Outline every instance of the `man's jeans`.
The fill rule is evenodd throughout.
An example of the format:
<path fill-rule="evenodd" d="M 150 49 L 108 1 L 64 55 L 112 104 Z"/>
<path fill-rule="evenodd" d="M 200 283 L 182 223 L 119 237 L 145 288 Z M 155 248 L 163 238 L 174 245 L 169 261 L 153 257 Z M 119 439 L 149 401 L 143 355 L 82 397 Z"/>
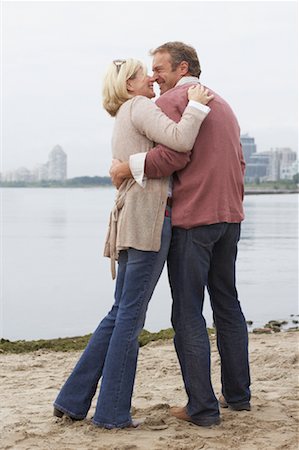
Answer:
<path fill-rule="evenodd" d="M 201 425 L 212 423 L 214 418 L 219 418 L 219 406 L 212 387 L 210 373 L 210 347 L 205 320 L 202 314 L 205 285 L 208 289 L 217 333 L 217 344 L 221 359 L 221 371 L 222 391 L 227 403 L 236 404 L 248 403 L 250 399 L 250 384 L 248 354 L 248 337 L 247 326 L 238 299 L 235 283 L 235 265 L 237 253 L 237 246 L 240 236 L 240 224 L 219 223 L 205 226 L 200 226 L 189 230 L 173 227 L 172 241 L 168 261 L 168 268 L 173 300 L 172 321 L 175 332 L 175 345 L 180 364 L 188 399 L 187 410 L 193 421 Z"/>
<path fill-rule="evenodd" d="M 115 302 L 111 310 L 98 326 L 73 371 L 67 380 L 54 403 L 55 407 L 73 418 L 82 419 L 86 417 L 97 388 L 100 377 L 102 376 L 101 387 L 92 423 L 106 428 L 125 427 L 132 423 L 130 412 L 132 395 L 139 347 L 138 336 L 144 325 L 148 304 L 161 273 L 168 254 L 171 237 L 171 217 L 165 217 L 162 233 L 160 252 L 144 251 L 132 249 L 120 252 L 115 294 Z"/>

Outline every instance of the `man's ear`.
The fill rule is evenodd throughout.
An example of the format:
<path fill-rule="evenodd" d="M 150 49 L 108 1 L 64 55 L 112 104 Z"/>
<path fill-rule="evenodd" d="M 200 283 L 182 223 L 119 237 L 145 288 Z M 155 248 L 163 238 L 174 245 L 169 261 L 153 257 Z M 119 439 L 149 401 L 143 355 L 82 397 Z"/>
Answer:
<path fill-rule="evenodd" d="M 188 62 L 184 61 L 183 60 L 180 64 L 180 73 L 183 77 L 184 76 L 188 73 L 189 69 L 189 65 Z"/>

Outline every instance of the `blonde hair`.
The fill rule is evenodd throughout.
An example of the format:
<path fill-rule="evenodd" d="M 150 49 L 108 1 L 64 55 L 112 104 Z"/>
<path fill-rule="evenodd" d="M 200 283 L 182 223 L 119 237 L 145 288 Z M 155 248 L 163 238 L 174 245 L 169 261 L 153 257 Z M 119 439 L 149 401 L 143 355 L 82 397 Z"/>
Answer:
<path fill-rule="evenodd" d="M 138 71 L 141 68 L 146 76 L 146 66 L 140 61 L 136 59 L 130 58 L 125 60 L 114 60 L 109 66 L 107 70 L 103 81 L 102 98 L 103 107 L 111 116 L 115 116 L 122 104 L 134 96 L 127 91 L 127 80 L 135 78 Z"/>

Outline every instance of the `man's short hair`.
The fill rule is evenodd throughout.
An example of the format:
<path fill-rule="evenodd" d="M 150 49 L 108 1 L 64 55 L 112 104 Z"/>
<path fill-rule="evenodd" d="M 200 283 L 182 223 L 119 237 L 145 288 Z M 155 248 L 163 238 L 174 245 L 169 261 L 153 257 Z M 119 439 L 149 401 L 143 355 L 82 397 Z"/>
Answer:
<path fill-rule="evenodd" d="M 150 51 L 150 55 L 153 56 L 158 52 L 165 53 L 169 53 L 171 57 L 172 70 L 175 70 L 182 61 L 186 61 L 189 67 L 188 70 L 191 76 L 199 77 L 201 73 L 200 63 L 198 57 L 196 50 L 192 47 L 183 43 L 184 42 L 175 41 L 173 42 L 168 42 L 160 46 L 155 49 Z"/>

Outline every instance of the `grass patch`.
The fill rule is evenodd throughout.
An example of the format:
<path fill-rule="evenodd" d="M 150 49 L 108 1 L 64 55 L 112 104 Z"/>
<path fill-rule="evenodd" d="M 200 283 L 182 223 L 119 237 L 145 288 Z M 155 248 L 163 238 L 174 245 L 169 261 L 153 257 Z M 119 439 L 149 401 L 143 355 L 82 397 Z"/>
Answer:
<path fill-rule="evenodd" d="M 62 338 L 45 340 L 39 340 L 27 341 L 23 340 L 15 341 L 11 341 L 4 339 L 0 339 L 0 353 L 24 353 L 31 352 L 43 349 L 55 351 L 60 351 L 64 352 L 71 351 L 83 350 L 87 344 L 91 336 L 91 334 L 83 336 Z"/>
<path fill-rule="evenodd" d="M 69 351 L 82 351 L 86 346 L 92 334 L 89 334 L 84 336 L 61 338 L 45 340 L 41 340 L 27 341 L 23 340 L 15 341 L 11 341 L 4 339 L 0 339 L 0 353 L 16 353 L 14 354 L 26 353 L 44 349 L 44 350 L 68 352 Z M 162 340 L 168 340 L 173 338 L 174 332 L 172 328 L 153 333 L 143 329 L 139 337 L 139 343 L 141 347 L 153 341 Z M 215 333 L 215 329 L 208 329 L 209 335 Z"/>

